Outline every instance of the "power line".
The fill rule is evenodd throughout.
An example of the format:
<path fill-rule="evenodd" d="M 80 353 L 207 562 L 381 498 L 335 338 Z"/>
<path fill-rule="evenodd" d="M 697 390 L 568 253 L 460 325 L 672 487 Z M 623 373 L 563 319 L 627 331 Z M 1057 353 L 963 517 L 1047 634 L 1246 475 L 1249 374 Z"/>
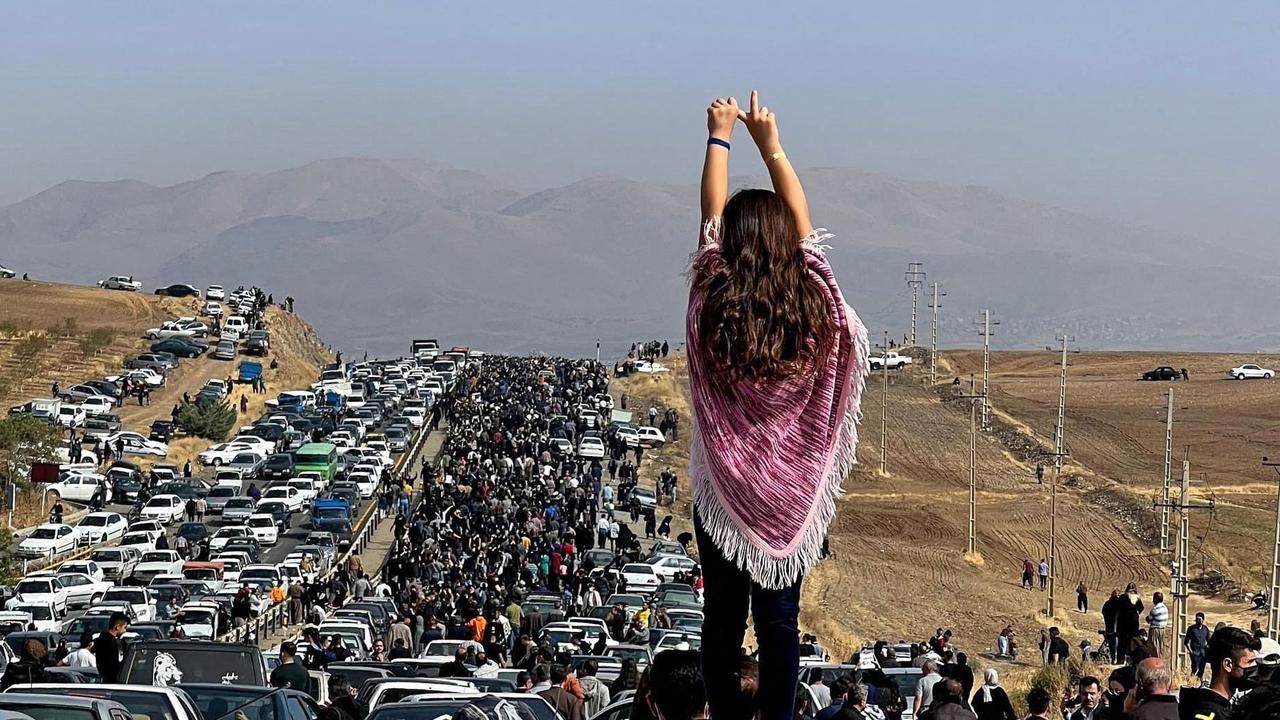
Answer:
<path fill-rule="evenodd" d="M 931 342 L 930 365 L 929 371 L 930 375 L 930 385 L 936 384 L 936 367 L 938 331 L 938 312 L 941 307 L 939 298 L 947 294 L 940 291 L 940 283 L 934 281 L 933 286 L 933 300 L 930 306 L 932 310 L 932 337 Z"/>
<path fill-rule="evenodd" d="M 1047 614 L 1051 619 L 1054 615 L 1055 607 L 1054 599 L 1056 576 L 1056 500 L 1057 487 L 1061 472 L 1064 452 L 1064 430 L 1068 356 L 1068 343 L 1074 339 L 1064 334 L 1060 338 L 1062 345 L 1060 367 L 1060 385 L 1054 441 L 1054 467 L 1051 479 L 1051 508 L 1051 514 L 1048 563 L 1049 563 Z"/>

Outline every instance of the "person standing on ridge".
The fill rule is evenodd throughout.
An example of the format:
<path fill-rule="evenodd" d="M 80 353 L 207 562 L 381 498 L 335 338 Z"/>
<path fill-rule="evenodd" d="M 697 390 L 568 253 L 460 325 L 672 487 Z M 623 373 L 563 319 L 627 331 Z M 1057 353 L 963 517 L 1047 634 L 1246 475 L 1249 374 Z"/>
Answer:
<path fill-rule="evenodd" d="M 686 342 L 696 433 L 691 460 L 697 541 L 703 570 L 705 622 L 702 649 L 702 666 L 712 718 L 744 718 L 753 714 L 742 706 L 740 660 L 749 604 L 753 616 L 760 667 L 756 704 L 759 720 L 792 720 L 799 669 L 798 616 L 802 576 L 818 562 L 841 482 L 854 466 L 861 392 L 868 369 L 868 335 L 861 321 L 844 300 L 820 242 L 830 237 L 813 229 L 803 188 L 780 143 L 775 118 L 752 91 L 749 108 L 743 111 L 733 98 L 715 100 L 708 109 L 708 133 L 702 182 L 700 245 L 691 265 Z M 768 169 L 775 190 L 747 189 L 728 198 L 730 137 L 739 119 L 746 125 Z"/>

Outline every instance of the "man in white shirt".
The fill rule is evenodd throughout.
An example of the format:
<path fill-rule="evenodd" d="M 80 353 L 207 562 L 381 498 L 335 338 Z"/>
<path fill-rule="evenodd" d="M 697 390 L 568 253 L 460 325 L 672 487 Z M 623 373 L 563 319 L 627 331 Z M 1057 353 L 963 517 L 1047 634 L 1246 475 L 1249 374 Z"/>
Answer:
<path fill-rule="evenodd" d="M 93 638 L 91 633 L 86 632 L 81 634 L 80 641 L 78 649 L 64 658 L 61 664 L 68 667 L 75 668 L 96 668 L 97 664 L 96 659 L 92 651 Z"/>

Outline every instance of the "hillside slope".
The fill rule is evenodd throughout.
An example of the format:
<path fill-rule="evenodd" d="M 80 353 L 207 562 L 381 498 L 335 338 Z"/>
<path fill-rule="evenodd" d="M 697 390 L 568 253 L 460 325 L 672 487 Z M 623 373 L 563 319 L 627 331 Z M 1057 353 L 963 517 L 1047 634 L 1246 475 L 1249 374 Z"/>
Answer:
<path fill-rule="evenodd" d="M 89 283 L 108 273 L 131 272 L 150 288 L 173 282 L 226 283 L 228 277 L 294 296 L 328 338 L 351 353 L 397 354 L 406 336 L 429 333 L 495 351 L 550 351 L 589 355 L 599 337 L 606 351 L 623 349 L 633 337 L 679 337 L 685 292 L 684 271 L 698 231 L 697 191 L 692 185 L 655 185 L 614 178 L 593 178 L 525 194 L 502 181 L 424 161 L 339 158 L 261 175 L 221 172 L 166 188 L 130 181 L 104 183 L 66 182 L 0 210 L 0 242 L 7 264 L 34 276 Z M 944 344 L 970 340 L 972 314 L 981 306 L 995 310 L 1006 346 L 1038 347 L 1065 329 L 1086 346 L 1205 348 L 1215 344 L 1244 349 L 1280 346 L 1280 320 L 1264 314 L 1240 315 L 1239 307 L 1267 307 L 1280 265 L 1270 258 L 1237 258 L 1222 248 L 968 187 L 948 186 L 845 169 L 803 170 L 815 221 L 837 233 L 830 256 L 849 300 L 871 326 L 900 327 L 910 305 L 901 276 L 908 261 L 923 261 L 930 276 L 947 282 L 940 329 Z M 733 187 L 766 186 L 765 177 L 735 177 Z"/>

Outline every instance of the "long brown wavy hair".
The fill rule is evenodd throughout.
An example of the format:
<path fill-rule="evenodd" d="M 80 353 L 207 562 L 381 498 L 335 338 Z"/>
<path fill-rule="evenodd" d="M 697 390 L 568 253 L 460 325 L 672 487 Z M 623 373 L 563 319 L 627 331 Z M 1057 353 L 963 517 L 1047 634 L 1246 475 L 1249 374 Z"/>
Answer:
<path fill-rule="evenodd" d="M 700 293 L 703 301 L 697 318 L 699 342 L 712 369 L 732 379 L 778 379 L 812 371 L 832 350 L 836 329 L 826 295 L 809 276 L 794 216 L 776 192 L 750 188 L 733 194 L 723 211 L 720 241 L 722 262 L 695 262 L 692 271 L 692 288 Z"/>

